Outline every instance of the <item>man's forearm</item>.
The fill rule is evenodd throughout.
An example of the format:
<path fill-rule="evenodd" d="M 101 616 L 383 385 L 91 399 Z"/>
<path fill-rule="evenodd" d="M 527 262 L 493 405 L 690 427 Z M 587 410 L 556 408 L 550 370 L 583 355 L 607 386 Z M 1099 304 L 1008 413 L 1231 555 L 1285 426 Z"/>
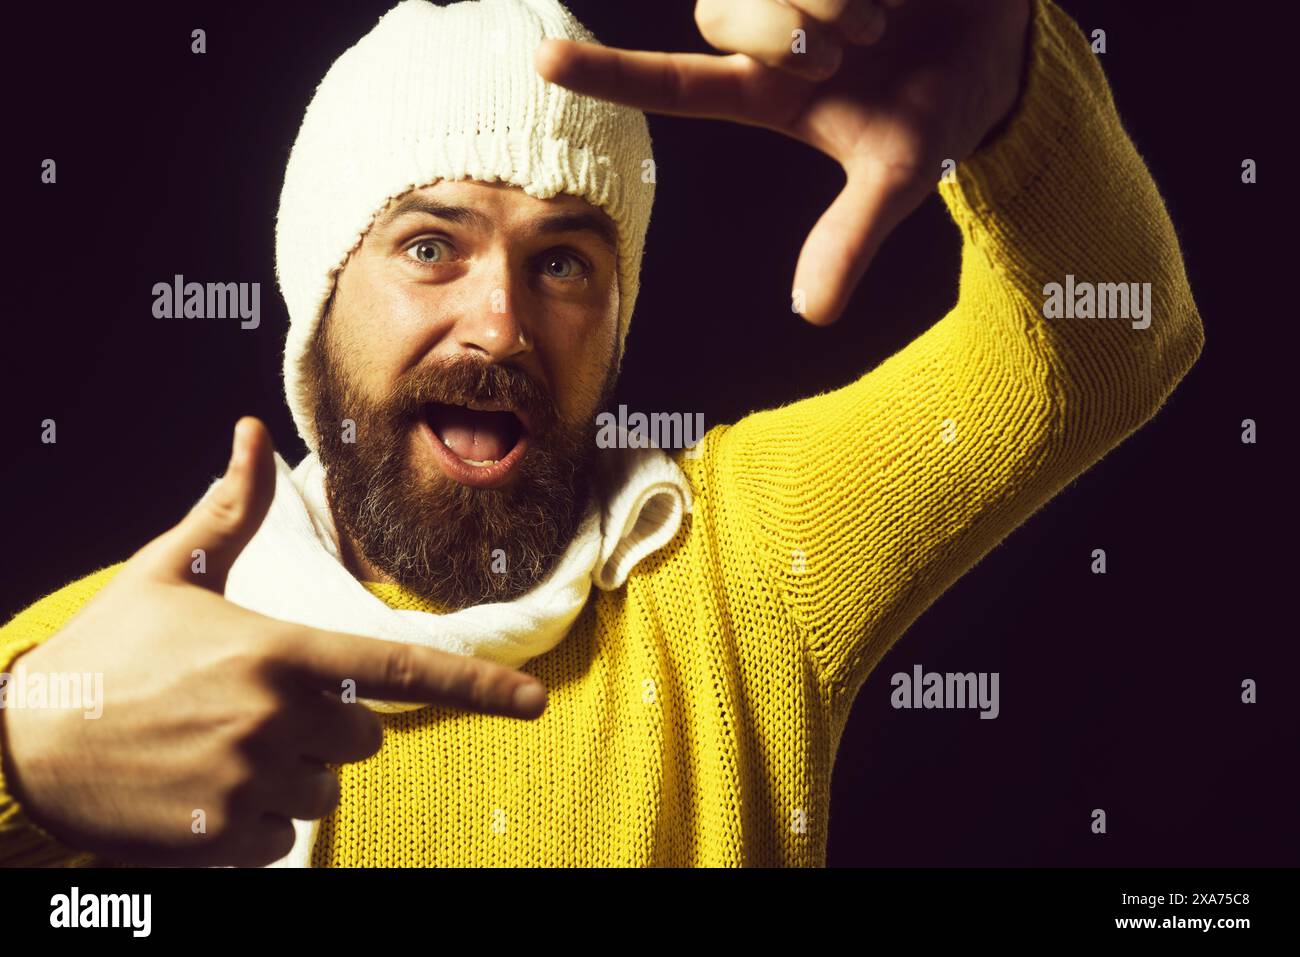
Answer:
<path fill-rule="evenodd" d="M 1121 124 L 1102 70 L 1076 25 L 1052 3 L 1036 3 L 1034 57 L 1022 97 L 1030 115 L 1021 117 L 1016 136 L 998 136 L 938 188 L 967 241 L 967 257 L 977 248 L 989 264 L 992 279 L 1023 302 L 1028 328 L 1059 390 L 1074 446 L 1089 463 L 1088 450 L 1102 452 L 1149 418 L 1198 356 L 1205 339 L 1175 232 L 1153 179 Z"/>

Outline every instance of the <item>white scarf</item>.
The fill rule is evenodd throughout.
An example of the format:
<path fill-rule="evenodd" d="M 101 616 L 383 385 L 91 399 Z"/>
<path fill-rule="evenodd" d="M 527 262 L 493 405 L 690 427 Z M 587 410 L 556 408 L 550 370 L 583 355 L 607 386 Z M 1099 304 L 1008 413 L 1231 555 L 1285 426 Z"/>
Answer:
<path fill-rule="evenodd" d="M 390 607 L 366 589 L 344 566 L 324 489 L 324 468 L 313 453 L 293 469 L 276 453 L 276 488 L 268 515 L 229 571 L 225 596 L 234 603 L 272 617 L 312 627 L 425 646 L 487 659 L 515 668 L 557 646 L 585 605 L 592 583 L 607 591 L 618 590 L 639 560 L 671 541 L 692 505 L 691 490 L 679 466 L 663 450 L 622 448 L 601 452 L 615 457 L 612 491 L 600 506 L 593 498 L 567 551 L 549 576 L 515 601 L 478 605 L 443 615 Z M 297 836 L 293 849 L 272 867 L 309 867 L 319 821 L 293 821 Z M 365 701 L 372 710 L 390 712 L 419 709 L 424 705 Z"/>

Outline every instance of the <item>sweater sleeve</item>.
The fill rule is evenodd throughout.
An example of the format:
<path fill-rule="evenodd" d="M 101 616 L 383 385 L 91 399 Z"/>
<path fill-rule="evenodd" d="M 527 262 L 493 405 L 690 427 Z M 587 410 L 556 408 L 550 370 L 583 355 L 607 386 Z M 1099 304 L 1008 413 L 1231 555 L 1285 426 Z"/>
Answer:
<path fill-rule="evenodd" d="M 857 381 L 843 388 L 746 417 L 719 434 L 715 477 L 728 499 L 732 538 L 750 552 L 804 645 L 824 702 L 840 728 L 862 683 L 893 643 L 949 586 L 1065 486 L 1152 417 L 1201 353 L 1204 335 L 1173 227 L 1155 184 L 1123 128 L 1098 61 L 1077 25 L 1049 0 L 1034 0 L 1024 85 L 1005 127 L 937 187 L 963 239 L 957 303 L 941 320 Z M 1046 318 L 1046 285 L 1068 281 L 1095 283 L 1150 283 L 1149 325 L 1126 318 Z"/>
<path fill-rule="evenodd" d="M 91 854 L 80 852 L 66 846 L 29 819 L 22 807 L 6 786 L 6 776 L 11 770 L 5 748 L 4 714 L 0 710 L 0 867 L 77 866 L 94 866 L 104 863 Z M 38 601 L 19 613 L 0 629 L 0 673 L 12 673 L 14 662 L 22 655 L 53 635 L 121 569 L 123 562 L 100 570 L 69 584 Z"/>

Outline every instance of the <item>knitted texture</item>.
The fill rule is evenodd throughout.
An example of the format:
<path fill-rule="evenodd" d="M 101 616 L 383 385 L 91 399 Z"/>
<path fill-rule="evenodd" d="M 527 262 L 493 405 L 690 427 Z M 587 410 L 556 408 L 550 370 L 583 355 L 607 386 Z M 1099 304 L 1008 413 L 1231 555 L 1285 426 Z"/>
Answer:
<path fill-rule="evenodd" d="M 440 7 L 423 0 L 405 0 L 385 14 L 374 28 L 330 67 L 308 107 L 287 165 L 276 225 L 276 269 L 290 321 L 284 356 L 285 393 L 298 431 L 312 452 L 318 449 L 301 364 L 340 270 L 388 201 L 443 179 L 511 183 L 540 200 L 562 193 L 578 196 L 604 211 L 617 226 L 619 305 L 616 363 L 620 361 L 639 286 L 639 272 L 654 194 L 654 177 L 643 175 L 653 158 L 646 116 L 638 110 L 582 95 L 543 80 L 533 65 L 534 52 L 544 37 L 599 42 L 558 0 L 476 0 Z"/>
<path fill-rule="evenodd" d="M 1057 7 L 1036 1 L 1026 88 L 1006 128 L 938 188 L 964 240 L 958 303 L 941 321 L 858 380 L 842 388 L 709 430 L 698 459 L 678 458 L 695 492 L 694 510 L 672 541 L 640 563 L 622 590 L 594 595 L 561 645 L 524 666 L 550 689 L 549 710 L 535 722 L 522 722 L 437 708 L 385 717 L 386 741 L 376 756 L 341 768 L 342 802 L 323 822 L 315 865 L 825 865 L 832 765 L 855 695 L 887 650 L 944 590 L 1064 486 L 1153 416 L 1199 355 L 1205 339 L 1171 222 L 1145 166 L 1120 125 L 1101 70 L 1082 33 Z M 1139 331 L 1122 319 L 1044 319 L 1042 289 L 1070 273 L 1085 280 L 1153 282 L 1152 325 Z M 104 583 L 103 573 L 56 592 L 0 631 L 0 663 L 43 639 Z M 0 837 L 0 860 L 30 849 L 30 835 L 11 799 L 0 797 L 10 816 Z M 394 586 L 369 586 L 392 605 L 424 607 Z"/>

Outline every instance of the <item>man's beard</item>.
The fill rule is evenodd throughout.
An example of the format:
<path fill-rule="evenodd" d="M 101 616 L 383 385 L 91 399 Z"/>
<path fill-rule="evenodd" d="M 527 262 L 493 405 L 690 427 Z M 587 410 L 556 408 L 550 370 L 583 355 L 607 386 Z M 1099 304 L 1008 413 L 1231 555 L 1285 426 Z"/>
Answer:
<path fill-rule="evenodd" d="M 463 357 L 421 365 L 402 374 L 384 399 L 372 402 L 355 387 L 337 361 L 322 322 L 305 361 L 328 499 L 340 536 L 346 534 L 369 563 L 409 590 L 441 607 L 454 610 L 488 602 L 509 601 L 530 590 L 551 571 L 572 540 L 596 481 L 595 429 L 589 423 L 563 424 L 550 395 L 520 370 Z M 449 478 L 429 459 L 417 466 L 412 461 L 428 403 L 465 404 L 475 399 L 502 401 L 530 416 L 529 447 L 504 487 L 475 489 Z M 615 376 L 611 365 L 597 409 L 604 408 L 612 398 Z M 355 422 L 354 441 L 346 441 L 345 420 Z"/>

